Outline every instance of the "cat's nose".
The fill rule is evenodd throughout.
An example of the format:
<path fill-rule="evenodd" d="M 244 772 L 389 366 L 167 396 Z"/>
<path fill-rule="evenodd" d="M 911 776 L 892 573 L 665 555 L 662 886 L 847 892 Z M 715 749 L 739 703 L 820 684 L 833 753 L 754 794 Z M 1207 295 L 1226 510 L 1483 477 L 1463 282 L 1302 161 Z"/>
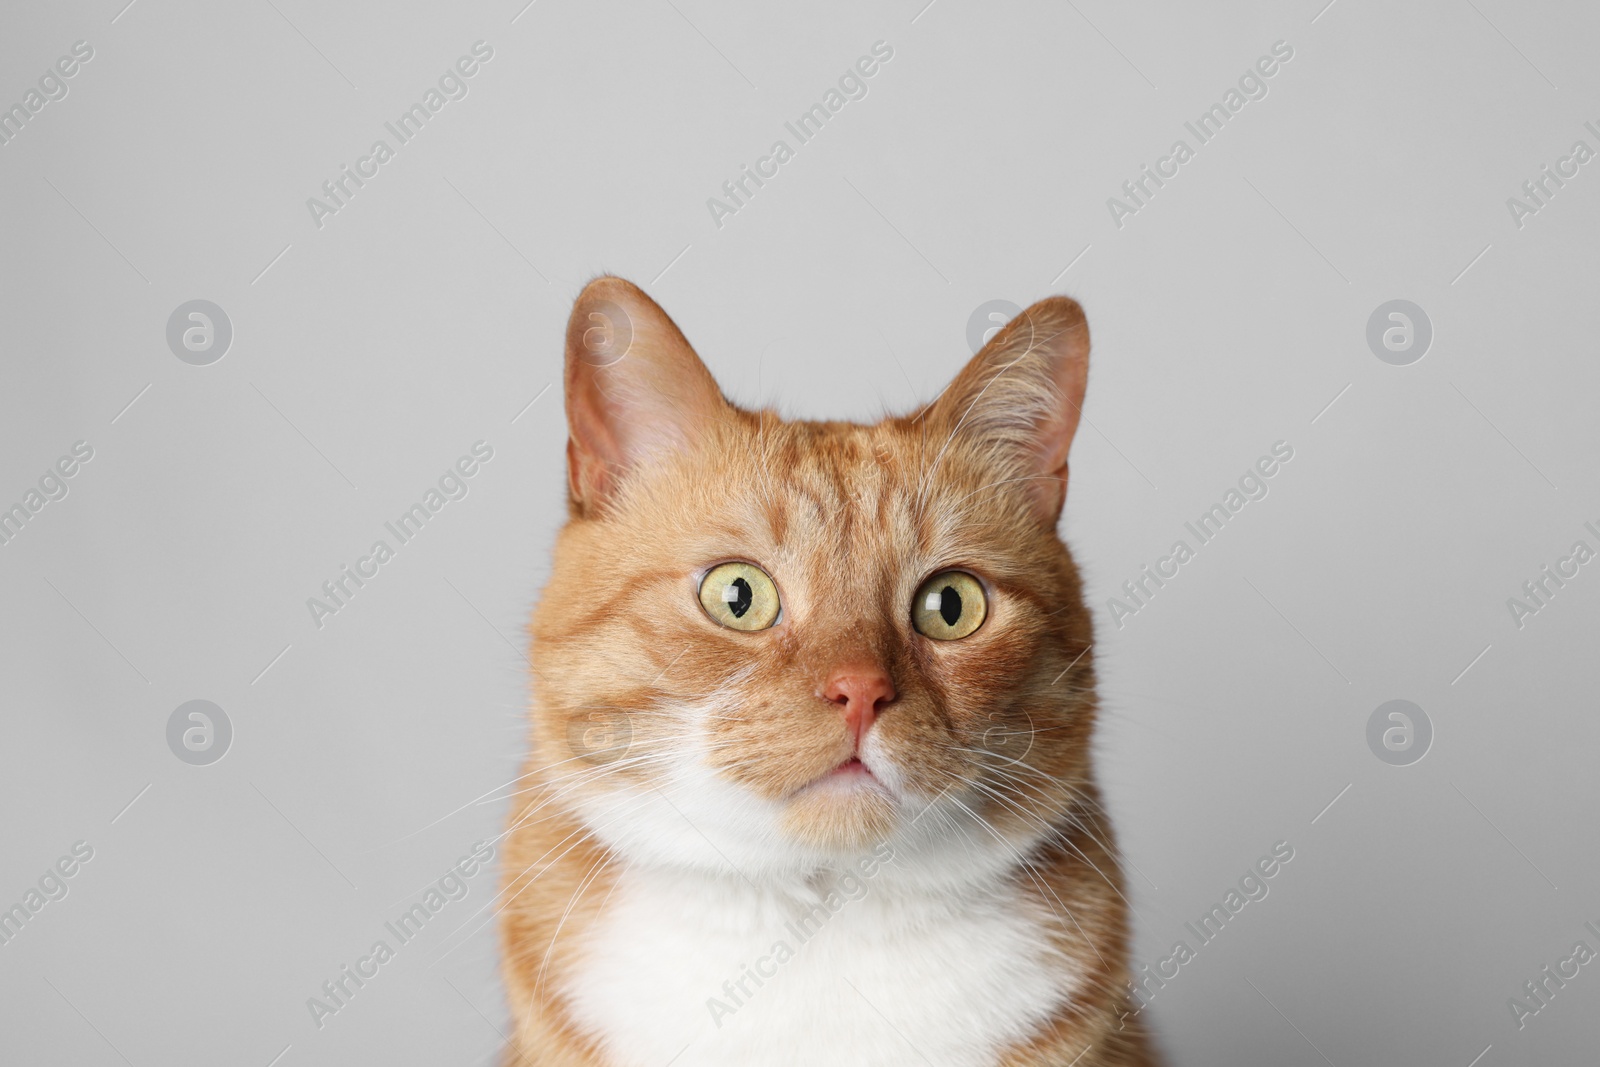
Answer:
<path fill-rule="evenodd" d="M 880 667 L 870 664 L 854 664 L 835 669 L 822 689 L 823 698 L 841 707 L 847 727 L 851 731 L 858 749 L 882 707 L 896 699 L 896 692 L 888 673 Z"/>

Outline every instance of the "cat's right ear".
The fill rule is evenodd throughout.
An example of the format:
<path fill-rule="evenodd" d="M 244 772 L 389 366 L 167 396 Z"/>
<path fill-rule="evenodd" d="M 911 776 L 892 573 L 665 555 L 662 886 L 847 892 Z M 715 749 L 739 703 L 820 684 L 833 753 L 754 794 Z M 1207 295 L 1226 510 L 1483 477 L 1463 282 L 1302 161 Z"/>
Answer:
<path fill-rule="evenodd" d="M 1057 296 L 1038 301 L 1015 317 L 990 339 L 925 414 L 932 423 L 945 428 L 951 441 L 964 438 L 992 458 L 1000 484 L 1014 484 L 1026 492 L 1037 518 L 1053 527 L 1059 517 L 1066 493 L 1068 453 L 1078 425 L 1085 394 L 1090 346 L 1088 327 L 1081 306 L 1069 297 Z"/>
<path fill-rule="evenodd" d="M 712 377 L 670 317 L 636 285 L 617 277 L 603 276 L 590 282 L 576 299 L 567 328 L 564 382 L 569 435 L 568 448 L 569 486 L 572 502 L 584 514 L 604 506 L 628 471 L 655 458 L 691 447 L 708 425 L 727 417 L 731 409 Z"/>

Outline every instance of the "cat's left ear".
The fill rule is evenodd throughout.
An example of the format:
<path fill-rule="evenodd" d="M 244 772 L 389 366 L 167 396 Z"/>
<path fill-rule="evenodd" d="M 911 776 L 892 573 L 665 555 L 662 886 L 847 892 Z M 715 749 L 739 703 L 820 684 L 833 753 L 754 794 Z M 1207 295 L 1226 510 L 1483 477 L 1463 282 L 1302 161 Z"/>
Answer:
<path fill-rule="evenodd" d="M 584 514 L 604 506 L 630 472 L 661 456 L 692 447 L 705 429 L 732 412 L 714 379 L 669 316 L 637 286 L 620 278 L 603 276 L 589 283 L 576 299 L 567 327 L 565 378 L 570 493 L 573 504 Z"/>
<path fill-rule="evenodd" d="M 925 415 L 931 425 L 993 457 L 1002 475 L 1025 489 L 1037 517 L 1053 526 L 1064 504 L 1068 473 L 1067 456 L 1079 422 L 1087 381 L 1090 341 L 1086 319 L 1078 302 L 1059 295 L 1035 303 L 1007 323 L 967 365 Z"/>

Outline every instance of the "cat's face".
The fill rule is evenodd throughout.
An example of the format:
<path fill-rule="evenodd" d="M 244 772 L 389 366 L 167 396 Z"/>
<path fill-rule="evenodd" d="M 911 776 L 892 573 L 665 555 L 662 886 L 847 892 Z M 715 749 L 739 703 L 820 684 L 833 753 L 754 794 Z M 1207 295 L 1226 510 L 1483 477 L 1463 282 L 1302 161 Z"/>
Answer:
<path fill-rule="evenodd" d="M 601 278 L 580 296 L 569 331 L 567 376 L 571 518 L 559 541 L 551 579 L 535 618 L 535 757 L 551 797 L 625 857 L 751 871 L 837 860 L 886 840 L 901 848 L 1016 849 L 1041 835 L 1085 780 L 1093 709 L 1089 627 L 1072 561 L 1054 532 L 1087 368 L 1087 332 L 1077 305 L 1060 298 L 1035 305 L 994 338 L 935 404 L 874 425 L 792 422 L 730 406 L 669 319 L 634 286 Z"/>

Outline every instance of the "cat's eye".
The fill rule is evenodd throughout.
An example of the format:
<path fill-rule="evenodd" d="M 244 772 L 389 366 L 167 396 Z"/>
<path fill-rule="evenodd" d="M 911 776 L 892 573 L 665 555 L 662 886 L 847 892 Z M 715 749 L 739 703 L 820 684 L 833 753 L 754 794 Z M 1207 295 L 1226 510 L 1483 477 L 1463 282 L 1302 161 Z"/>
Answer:
<path fill-rule="evenodd" d="M 755 631 L 770 627 L 778 617 L 780 605 L 777 589 L 771 578 L 757 566 L 743 562 L 727 562 L 712 568 L 702 580 L 699 591 L 699 600 L 706 613 L 715 621 L 728 628 L 744 631 Z"/>
<path fill-rule="evenodd" d="M 987 601 L 983 586 L 974 576 L 962 571 L 951 570 L 938 573 L 926 580 L 916 592 L 912 607 L 912 622 L 918 632 L 932 639 L 946 641 L 964 638 L 978 629 L 987 616 Z"/>

